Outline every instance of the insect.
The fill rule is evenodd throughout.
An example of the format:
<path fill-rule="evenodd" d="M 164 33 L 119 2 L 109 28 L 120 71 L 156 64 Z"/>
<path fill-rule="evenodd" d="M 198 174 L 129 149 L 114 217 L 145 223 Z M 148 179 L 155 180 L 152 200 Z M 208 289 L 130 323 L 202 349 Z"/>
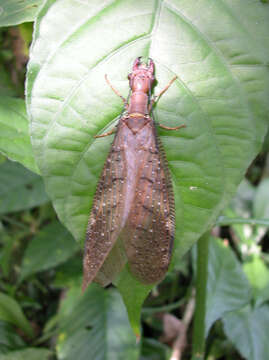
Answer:
<path fill-rule="evenodd" d="M 140 57 L 134 61 L 132 71 L 128 76 L 130 87 L 130 95 L 129 102 L 119 94 L 106 77 L 106 81 L 115 93 L 123 100 L 125 109 L 115 129 L 95 138 L 107 136 L 115 132 L 115 136 L 98 184 L 87 228 L 83 266 L 84 267 L 83 290 L 94 280 L 104 286 L 113 281 L 127 261 L 134 277 L 146 285 L 158 282 L 164 277 L 169 265 L 173 245 L 175 222 L 174 196 L 168 167 L 164 152 L 156 131 L 156 126 L 151 114 L 153 104 L 170 86 L 176 78 L 175 76 L 164 89 L 155 97 L 150 96 L 154 80 L 154 64 L 151 58 L 148 64 L 142 63 Z M 176 130 L 186 125 L 171 127 L 158 125 L 167 130 Z"/>

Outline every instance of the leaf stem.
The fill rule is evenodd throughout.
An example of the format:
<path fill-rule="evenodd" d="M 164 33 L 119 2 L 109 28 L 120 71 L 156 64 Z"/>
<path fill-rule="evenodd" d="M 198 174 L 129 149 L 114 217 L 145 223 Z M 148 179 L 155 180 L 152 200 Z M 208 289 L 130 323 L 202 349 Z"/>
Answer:
<path fill-rule="evenodd" d="M 208 256 L 209 244 L 210 232 L 206 232 L 198 241 L 197 267 L 196 286 L 196 305 L 194 319 L 193 339 L 192 360 L 200 360 L 204 358 L 205 342 L 205 326 L 206 304 L 207 277 L 208 275 Z"/>
<path fill-rule="evenodd" d="M 185 298 L 184 298 L 174 303 L 162 306 L 156 307 L 147 307 L 142 309 L 142 314 L 144 315 L 148 315 L 161 312 L 168 312 L 178 308 L 180 306 L 185 303 Z"/>
<path fill-rule="evenodd" d="M 217 221 L 216 224 L 216 226 L 222 226 L 236 224 L 246 224 L 255 226 L 256 225 L 266 226 L 269 227 L 269 219 L 258 219 L 252 218 L 248 219 L 242 218 L 232 218 L 224 216 L 220 216 Z"/>

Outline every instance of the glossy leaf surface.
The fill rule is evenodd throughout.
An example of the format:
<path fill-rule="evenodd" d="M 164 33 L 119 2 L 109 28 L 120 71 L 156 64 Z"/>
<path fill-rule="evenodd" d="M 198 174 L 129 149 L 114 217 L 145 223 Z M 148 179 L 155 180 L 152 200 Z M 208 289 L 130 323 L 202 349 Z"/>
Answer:
<path fill-rule="evenodd" d="M 105 83 L 104 76 L 107 72 L 112 83 L 126 97 L 128 93 L 127 75 L 136 56 L 152 57 L 156 64 L 157 92 L 165 86 L 175 74 L 179 78 L 160 100 L 155 109 L 156 119 L 165 125 L 174 126 L 185 122 L 187 128 L 177 132 L 159 131 L 166 153 L 172 175 L 176 204 L 176 237 L 174 251 L 174 261 L 180 261 L 181 257 L 215 220 L 220 210 L 227 204 L 250 163 L 259 150 L 268 127 L 268 112 L 269 77 L 268 68 L 269 48 L 268 31 L 269 7 L 257 0 L 221 1 L 203 0 L 198 2 L 190 0 L 148 1 L 136 0 L 116 1 L 110 0 L 83 2 L 64 0 L 55 2 L 50 0 L 46 2 L 40 13 L 36 24 L 27 77 L 27 105 L 32 124 L 32 139 L 38 166 L 45 179 L 46 186 L 60 219 L 78 240 L 83 243 L 95 188 L 111 143 L 111 138 L 94 139 L 94 135 L 111 129 L 122 109 L 122 103 Z"/>
<path fill-rule="evenodd" d="M 179 76 L 176 85 L 165 94 L 157 106 L 157 119 L 166 124 L 174 125 L 181 121 L 187 123 L 187 128 L 178 132 L 160 131 L 172 172 L 177 201 L 178 214 L 177 219 L 178 224 L 176 249 L 178 254 L 183 253 L 212 220 L 214 212 L 226 202 L 234 191 L 247 166 L 260 147 L 267 125 L 266 120 L 268 81 L 269 77 L 266 65 L 268 49 L 263 42 L 245 36 L 246 27 L 255 27 L 257 35 L 266 35 L 264 22 L 269 16 L 269 9 L 257 1 L 245 1 L 242 7 L 225 2 L 203 1 L 194 6 L 191 2 L 177 1 L 161 2 L 147 2 L 127 1 L 123 3 L 108 1 L 86 3 L 79 6 L 70 0 L 53 3 L 49 0 L 42 11 L 37 24 L 28 72 L 28 109 L 32 119 L 32 133 L 37 160 L 46 179 L 48 189 L 61 219 L 80 240 L 84 239 L 85 230 L 95 186 L 107 153 L 111 139 L 94 139 L 93 136 L 113 122 L 122 108 L 121 100 L 116 97 L 104 81 L 104 74 L 108 73 L 111 79 L 124 95 L 128 92 L 128 83 L 126 78 L 133 60 L 138 54 L 152 57 L 157 63 L 156 77 L 159 89 L 175 74 Z M 243 7 L 249 11 L 253 8 L 259 19 L 258 25 L 246 17 L 239 17 Z M 218 16 L 225 16 L 216 33 L 214 25 Z M 55 34 L 55 21 L 59 31 Z M 252 41 L 254 49 L 249 46 Z"/>

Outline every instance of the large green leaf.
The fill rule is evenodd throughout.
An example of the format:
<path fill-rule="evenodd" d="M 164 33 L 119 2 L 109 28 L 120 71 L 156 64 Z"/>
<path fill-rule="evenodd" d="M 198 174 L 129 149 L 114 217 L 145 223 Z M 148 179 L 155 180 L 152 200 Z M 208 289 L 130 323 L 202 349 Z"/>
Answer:
<path fill-rule="evenodd" d="M 48 0 L 40 12 L 36 23 L 27 76 L 27 104 L 32 123 L 32 139 L 37 162 L 59 217 L 79 241 L 83 241 L 95 187 L 112 140 L 110 136 L 95 140 L 93 136 L 112 127 L 122 108 L 122 103 L 105 83 L 104 74 L 108 74 L 113 84 L 125 97 L 128 92 L 127 75 L 136 56 L 152 57 L 156 65 L 156 77 L 158 81 L 155 93 L 166 85 L 174 75 L 179 76 L 177 80 L 162 97 L 156 107 L 156 117 L 159 122 L 172 126 L 185 123 L 187 128 L 178 132 L 159 131 L 166 153 L 172 175 L 176 201 L 176 234 L 174 254 L 174 261 L 178 261 L 181 257 L 208 227 L 212 226 L 219 212 L 230 199 L 248 166 L 259 150 L 268 127 L 268 116 L 269 74 L 268 70 L 269 44 L 268 31 L 269 7 L 258 0 L 219 1 L 209 0 L 179 0 L 157 1 L 127 0 L 123 1 L 107 0 L 76 3 L 71 0 L 52 1 Z"/>
<path fill-rule="evenodd" d="M 30 143 L 29 125 L 25 108 L 25 102 L 21 99 L 17 99 L 6 96 L 0 96 L 0 152 L 1 152 L 12 160 L 18 161 L 31 170 L 37 173 L 39 172 L 34 157 L 31 142 Z"/>
<path fill-rule="evenodd" d="M 226 335 L 239 351 L 244 358 L 248 360 L 267 360 L 269 352 L 268 332 L 269 316 L 269 307 L 265 305 L 261 307 L 253 309 L 249 306 L 239 311 L 227 313 L 223 318 L 224 328 Z"/>
<path fill-rule="evenodd" d="M 43 0 L 29 0 L 25 1 L 19 0 L 1 0 L 0 5 L 0 26 L 7 26 L 16 25 L 24 22 L 33 21 L 35 18 L 41 4 Z"/>
<path fill-rule="evenodd" d="M 78 249 L 77 243 L 74 240 L 68 230 L 59 223 L 55 221 L 44 228 L 31 240 L 24 255 L 21 273 L 20 276 L 20 280 L 22 280 L 29 275 L 41 271 L 43 271 L 56 266 L 62 263 L 72 256 Z"/>
<path fill-rule="evenodd" d="M 114 290 L 105 290 L 94 284 L 87 289 L 82 297 L 81 291 L 81 287 L 70 289 L 61 307 L 60 314 L 60 328 L 57 346 L 58 360 L 84 360 L 88 358 L 96 360 L 133 360 L 138 359 L 139 351 L 139 347 L 136 343 L 135 337 L 128 322 L 127 314 L 119 294 Z"/>
<path fill-rule="evenodd" d="M 45 203 L 49 201 L 44 188 L 43 182 L 41 177 L 29 171 L 19 164 L 18 163 L 6 161 L 6 162 L 0 165 L 0 214 L 5 214 L 11 212 L 28 209 Z"/>
<path fill-rule="evenodd" d="M 219 239 L 211 238 L 210 242 L 208 268 L 208 275 L 206 307 L 206 331 L 208 332 L 211 326 L 217 319 L 221 318 L 224 313 L 239 309 L 249 303 L 251 293 L 249 284 L 241 266 L 231 249 L 223 245 Z"/>
<path fill-rule="evenodd" d="M 10 323 L 22 329 L 29 337 L 33 337 L 33 331 L 31 326 L 27 319 L 24 315 L 18 303 L 11 297 L 3 293 L 0 293 L 0 320 L 2 320 Z"/>

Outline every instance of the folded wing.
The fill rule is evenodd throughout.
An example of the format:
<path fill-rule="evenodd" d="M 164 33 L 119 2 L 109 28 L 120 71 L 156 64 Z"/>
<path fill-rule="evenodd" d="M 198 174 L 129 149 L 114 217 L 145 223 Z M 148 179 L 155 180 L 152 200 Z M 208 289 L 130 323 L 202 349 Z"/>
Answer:
<path fill-rule="evenodd" d="M 105 163 L 101 177 L 99 181 L 94 199 L 91 213 L 88 224 L 85 244 L 83 266 L 83 290 L 94 280 L 104 286 L 111 282 L 114 276 L 126 262 L 126 258 L 123 247 L 119 244 L 115 246 L 121 230 L 121 222 L 123 207 L 124 194 L 126 190 L 126 167 L 123 158 L 122 138 L 123 134 L 119 127 L 115 136 L 112 146 Z M 104 264 L 112 248 L 118 261 L 109 261 L 104 266 Z"/>
<path fill-rule="evenodd" d="M 169 265 L 174 237 L 175 215 L 174 204 L 174 200 L 170 175 L 164 151 L 156 133 L 155 126 L 153 130 L 152 142 L 145 151 L 144 160 L 139 169 L 135 196 L 128 219 L 123 231 L 124 235 L 124 243 L 127 256 L 131 271 L 141 282 L 148 284 L 158 282 L 164 277 Z"/>

